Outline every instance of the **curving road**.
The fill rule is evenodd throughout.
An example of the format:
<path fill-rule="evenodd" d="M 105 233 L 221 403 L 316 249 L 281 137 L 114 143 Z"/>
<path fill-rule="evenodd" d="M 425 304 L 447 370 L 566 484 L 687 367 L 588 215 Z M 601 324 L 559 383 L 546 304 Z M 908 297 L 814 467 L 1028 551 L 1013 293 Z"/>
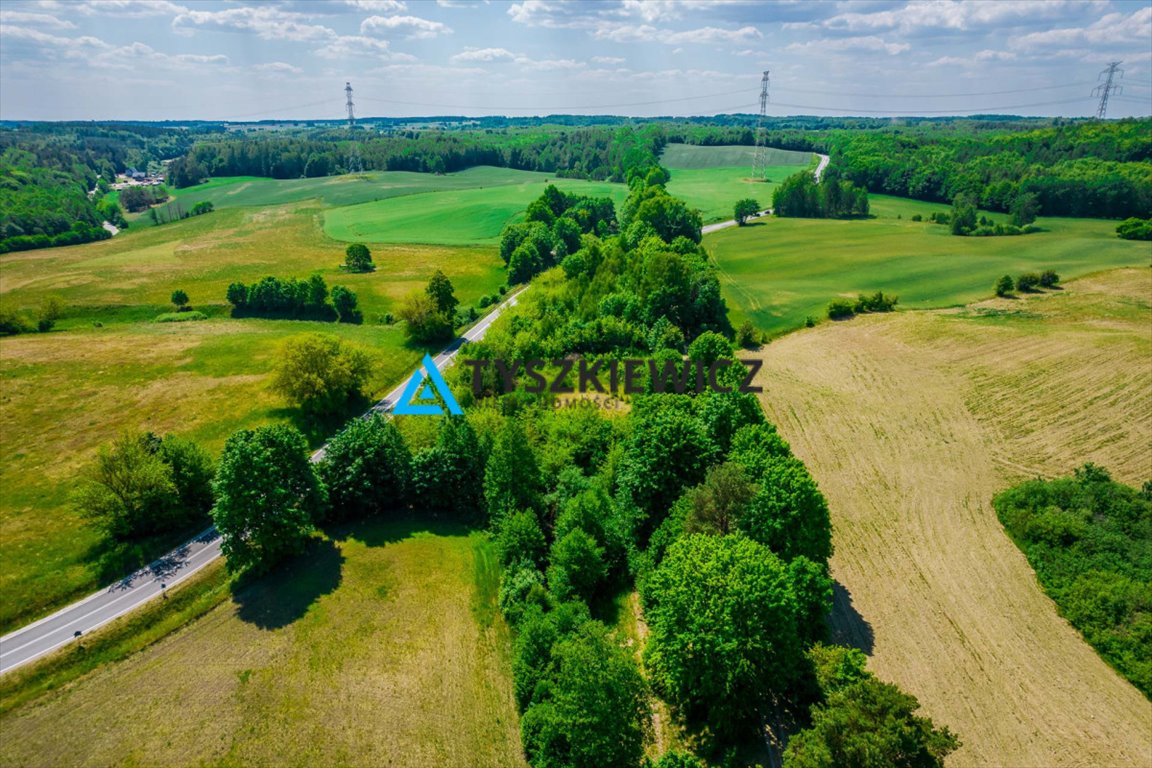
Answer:
<path fill-rule="evenodd" d="M 735 219 L 702 226 L 700 234 L 704 235 L 736 225 Z M 815 181 L 819 182 L 824 171 L 830 161 L 830 156 L 823 154 L 816 153 L 819 159 L 818 165 L 814 172 Z M 757 213 L 756 217 L 771 214 L 771 209 L 766 209 Z"/>
<path fill-rule="evenodd" d="M 82 600 L 0 638 L 0 674 L 29 663 L 79 638 L 97 628 L 164 594 L 167 589 L 183 581 L 221 556 L 221 537 L 214 528 L 210 528 L 147 566 Z M 498 316 L 507 308 L 516 304 L 518 298 L 529 286 L 524 286 L 508 296 L 500 305 L 432 359 L 441 372 L 452 364 L 458 351 L 465 343 L 481 339 Z M 387 413 L 400 398 L 407 379 L 372 407 L 368 413 Z M 310 457 L 316 463 L 324 454 L 323 446 Z"/>

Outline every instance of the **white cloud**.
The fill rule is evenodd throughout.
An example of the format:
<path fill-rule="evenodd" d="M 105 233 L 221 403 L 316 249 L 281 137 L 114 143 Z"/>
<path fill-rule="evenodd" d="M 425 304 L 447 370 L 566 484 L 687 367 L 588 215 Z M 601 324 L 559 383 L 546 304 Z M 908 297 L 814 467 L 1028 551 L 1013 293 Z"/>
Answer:
<path fill-rule="evenodd" d="M 57 29 L 70 29 L 75 28 L 75 24 L 70 21 L 60 19 L 50 14 L 0 10 L 0 24 L 35 24 Z"/>
<path fill-rule="evenodd" d="M 928 29 L 965 30 L 1001 25 L 1012 19 L 1027 20 L 1055 16 L 1085 4 L 1068 0 L 1000 0 L 996 2 L 968 2 L 961 0 L 913 0 L 902 7 L 871 12 L 851 12 L 838 14 L 819 21 L 785 23 L 784 29 L 822 29 L 849 32 L 863 32 L 881 30 L 893 30 L 905 34 Z"/>
<path fill-rule="evenodd" d="M 747 42 L 763 38 L 762 32 L 752 26 L 745 26 L 738 29 L 732 30 L 713 27 L 707 27 L 669 34 L 663 41 L 670 44 L 693 43 L 724 43 Z"/>
<path fill-rule="evenodd" d="M 374 56 L 390 61 L 417 61 L 416 57 L 407 54 L 390 51 L 388 41 L 372 37 L 360 36 L 339 36 L 314 51 L 315 55 L 329 59 L 338 59 L 356 56 Z"/>
<path fill-rule="evenodd" d="M 594 63 L 609 65 L 617 65 L 625 63 L 626 59 L 621 57 L 600 56 L 596 56 L 591 59 Z"/>
<path fill-rule="evenodd" d="M 907 43 L 890 43 L 875 35 L 844 38 L 837 38 L 814 40 L 802 43 L 794 43 L 787 46 L 784 50 L 792 52 L 814 53 L 825 52 L 848 52 L 863 51 L 884 52 L 890 55 L 895 55 L 911 49 L 911 45 Z"/>
<path fill-rule="evenodd" d="M 357 9 L 370 12 L 383 13 L 389 13 L 408 10 L 406 3 L 399 0 L 344 0 L 344 4 Z"/>
<path fill-rule="evenodd" d="M 451 62 L 485 62 L 503 60 L 511 60 L 516 59 L 519 55 L 502 48 L 486 48 L 480 49 L 470 48 L 451 57 Z"/>
<path fill-rule="evenodd" d="M 273 74 L 300 74 L 304 71 L 299 67 L 295 66 L 285 62 L 271 62 L 254 66 L 256 70 Z"/>
<path fill-rule="evenodd" d="M 187 12 L 188 8 L 166 0 L 85 0 L 79 3 L 71 2 L 61 2 L 57 1 L 42 4 L 46 7 L 66 9 L 88 15 L 95 15 L 143 18 L 153 16 L 175 15 Z"/>
<path fill-rule="evenodd" d="M 1047 48 L 1063 48 L 1076 45 L 1099 45 L 1142 44 L 1146 51 L 1152 38 L 1152 6 L 1147 6 L 1128 15 L 1117 13 L 1108 14 L 1086 27 L 1059 28 L 1024 35 L 1009 41 L 1013 48 L 1032 50 Z"/>
<path fill-rule="evenodd" d="M 373 16 L 366 19 L 361 23 L 360 30 L 362 34 L 396 31 L 405 32 L 408 38 L 418 39 L 431 38 L 444 34 L 451 34 L 452 30 L 442 23 L 412 16 Z"/>
<path fill-rule="evenodd" d="M 189 32 L 194 29 L 207 29 L 221 31 L 238 31 L 255 33 L 259 38 L 273 40 L 311 41 L 336 38 L 335 31 L 325 26 L 309 23 L 310 17 L 300 13 L 283 11 L 273 6 L 246 6 L 218 11 L 202 11 L 190 10 L 179 14 L 172 21 L 173 28 L 178 32 Z"/>
<path fill-rule="evenodd" d="M 38 48 L 50 58 L 81 58 L 91 55 L 92 51 L 109 50 L 114 47 L 96 37 L 86 36 L 71 38 L 58 36 L 29 28 L 4 24 L 0 26 L 0 36 L 11 41 L 26 43 Z M 5 53 L 9 53 L 10 49 L 0 48 Z"/>

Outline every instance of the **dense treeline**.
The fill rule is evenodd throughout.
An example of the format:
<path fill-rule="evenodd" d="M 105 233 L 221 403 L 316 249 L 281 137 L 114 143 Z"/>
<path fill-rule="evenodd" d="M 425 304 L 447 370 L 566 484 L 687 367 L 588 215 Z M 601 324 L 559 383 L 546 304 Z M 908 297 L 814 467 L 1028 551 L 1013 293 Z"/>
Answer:
<path fill-rule="evenodd" d="M 270 275 L 251 285 L 235 282 L 229 285 L 225 297 L 232 306 L 232 317 L 257 317 L 331 321 L 360 324 L 363 319 L 355 292 L 343 286 L 333 286 L 330 297 L 326 282 L 320 274 L 314 274 L 305 281 L 292 277 L 284 281 Z"/>
<path fill-rule="evenodd" d="M 1041 215 L 1119 218 L 1152 216 L 1152 121 L 1143 118 L 1112 121 L 1043 121 L 1015 119 L 890 121 L 847 118 L 822 124 L 824 131 L 769 120 L 764 135 L 767 145 L 788 149 L 828 153 L 844 178 L 875 193 L 889 194 L 936 202 L 952 202 L 959 194 L 971 194 L 982 209 L 1009 212 L 1021 196 L 1034 195 Z M 699 144 L 753 144 L 756 136 L 751 126 L 712 126 L 668 127 L 665 140 Z"/>
<path fill-rule="evenodd" d="M 119 207 L 105 196 L 116 175 L 130 167 L 144 168 L 187 151 L 193 144 L 193 134 L 186 130 L 144 125 L 81 123 L 17 125 L 0 129 L 0 252 L 82 243 L 111 236 L 100 225 L 103 219 L 120 226 L 124 223 Z"/>
<path fill-rule="evenodd" d="M 211 176 L 255 175 L 281 179 L 324 176 L 348 171 L 354 148 L 364 170 L 446 173 L 482 165 L 555 173 L 559 176 L 624 182 L 626 168 L 638 165 L 643 156 L 659 154 L 664 142 L 656 125 L 639 129 L 623 126 L 506 133 L 433 131 L 406 131 L 384 136 L 357 136 L 341 130 L 317 131 L 302 135 L 232 138 L 201 142 L 168 167 L 168 179 L 176 188 L 196 184 Z"/>
<path fill-rule="evenodd" d="M 999 494 L 992 502 L 1008 534 L 1026 555 L 1045 591 L 1053 598 L 1063 615 L 1079 630 L 1100 655 L 1146 695 L 1152 698 L 1152 483 L 1146 483 L 1141 491 L 1113 481 L 1105 470 L 1090 464 L 1076 470 L 1073 477 L 1025 482 Z"/>

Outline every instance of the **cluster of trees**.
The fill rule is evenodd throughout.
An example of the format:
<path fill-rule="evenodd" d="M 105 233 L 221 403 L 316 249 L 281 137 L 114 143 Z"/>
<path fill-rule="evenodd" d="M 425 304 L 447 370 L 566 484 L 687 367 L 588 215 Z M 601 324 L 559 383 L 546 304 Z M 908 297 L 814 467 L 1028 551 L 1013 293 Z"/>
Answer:
<path fill-rule="evenodd" d="M 1131 217 L 1126 219 L 1118 225 L 1116 230 L 1119 237 L 1123 239 L 1136 240 L 1152 240 L 1152 218 L 1143 219 Z"/>
<path fill-rule="evenodd" d="M 843 179 L 834 167 L 828 167 L 818 183 L 810 171 L 803 171 L 787 178 L 773 192 L 773 213 L 779 217 L 836 218 L 867 215 L 869 211 L 868 194 L 866 187 L 858 187 L 850 181 Z"/>
<path fill-rule="evenodd" d="M 320 274 L 314 274 L 306 280 L 292 278 L 284 281 L 270 275 L 249 286 L 240 282 L 230 283 L 225 297 L 232 306 L 231 316 L 236 317 L 257 317 L 335 321 L 358 324 L 363 321 L 356 294 L 345 286 L 333 286 L 330 294 L 325 280 Z"/>
<path fill-rule="evenodd" d="M 457 321 L 457 307 L 459 303 L 454 293 L 454 288 L 450 280 L 441 270 L 436 270 L 423 291 L 415 291 L 407 296 L 397 311 L 398 317 L 406 323 L 406 334 L 410 340 L 423 344 L 449 341 L 454 338 Z"/>
<path fill-rule="evenodd" d="M 161 438 L 151 433 L 125 432 L 109 445 L 101 448 L 95 461 L 87 470 L 73 494 L 72 502 L 81 515 L 91 520 L 111 538 L 120 541 L 135 539 L 173 531 L 187 531 L 190 526 L 203 524 L 213 503 L 212 484 L 215 472 L 211 456 L 195 443 L 170 435 Z"/>
<path fill-rule="evenodd" d="M 877 312 L 889 312 L 894 310 L 899 301 L 898 297 L 884 294 L 881 290 L 869 295 L 859 294 L 856 300 L 846 299 L 836 299 L 829 303 L 827 310 L 828 319 L 837 320 L 847 319 L 859 314 Z"/>
<path fill-rule="evenodd" d="M 653 164 L 664 143 L 659 127 L 600 126 L 574 129 L 559 128 L 504 131 L 480 130 L 467 131 L 409 130 L 381 135 L 350 136 L 346 130 L 313 130 L 301 136 L 260 134 L 241 138 L 233 134 L 207 137 L 167 166 L 168 181 L 178 188 L 195 185 L 212 176 L 252 175 L 283 179 L 324 176 L 347 172 L 354 141 L 364 169 L 445 173 L 485 165 L 554 173 L 566 177 L 625 182 L 627 168 L 645 157 Z"/>
<path fill-rule="evenodd" d="M 527 207 L 524 223 L 507 225 L 501 235 L 500 253 L 508 269 L 510 284 L 524 283 L 540 272 L 555 265 L 580 249 L 582 235 L 591 233 L 603 238 L 616 232 L 617 225 L 615 208 L 610 198 L 597 198 L 565 194 L 553 185 L 548 185 L 542 195 Z"/>
<path fill-rule="evenodd" d="M 59 297 L 50 296 L 41 301 L 34 320 L 24 313 L 14 308 L 0 308 L 0 336 L 8 336 L 35 331 L 46 332 L 52 330 L 63 311 L 63 302 Z"/>
<path fill-rule="evenodd" d="M 1040 273 L 1023 273 L 1014 280 L 1010 275 L 1003 275 L 994 286 L 996 295 L 1000 297 L 1011 296 L 1013 288 L 1022 293 L 1034 292 L 1039 288 L 1054 288 L 1058 286 L 1060 280 L 1058 274 L 1052 270 L 1046 270 Z"/>
<path fill-rule="evenodd" d="M 124 209 L 130 212 L 138 212 L 143 211 L 156 204 L 164 202 L 170 198 L 168 190 L 164 185 L 149 186 L 138 185 L 127 187 L 119 191 L 119 199 Z"/>
<path fill-rule="evenodd" d="M 1008 534 L 1026 555 L 1045 591 L 1052 597 L 1063 615 L 1077 628 L 1104 659 L 1148 696 L 1152 696 L 1152 482 L 1140 490 L 1112 481 L 1106 470 L 1088 463 L 1069 477 L 1048 481 L 1033 479 L 998 494 L 992 502 Z"/>
<path fill-rule="evenodd" d="M 1007 225 L 997 223 L 978 213 L 976 196 L 969 193 L 961 193 L 956 196 L 949 214 L 934 213 L 930 219 L 936 223 L 949 224 L 952 235 L 963 236 L 1012 236 L 1032 233 L 1039 230 L 1031 225 L 1035 221 L 1039 208 L 1036 196 L 1031 193 L 1020 193 L 1011 205 L 1011 223 Z"/>

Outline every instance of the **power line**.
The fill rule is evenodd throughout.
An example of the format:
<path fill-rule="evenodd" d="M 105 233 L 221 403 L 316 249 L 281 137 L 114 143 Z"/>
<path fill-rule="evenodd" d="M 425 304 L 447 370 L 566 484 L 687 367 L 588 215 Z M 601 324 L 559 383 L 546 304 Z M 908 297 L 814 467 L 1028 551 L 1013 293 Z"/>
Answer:
<path fill-rule="evenodd" d="M 980 96 L 1003 95 L 1048 90 L 1067 89 L 1091 84 L 1095 81 L 1085 81 L 1078 83 L 1069 83 L 1057 85 L 997 91 L 987 91 L 964 93 L 931 93 L 921 94 L 899 93 L 883 93 L 835 92 L 806 89 L 798 90 L 783 88 L 774 89 L 782 92 L 805 93 L 845 97 L 886 98 L 954 98 Z"/>
<path fill-rule="evenodd" d="M 791 104 L 780 102 L 772 102 L 776 106 L 785 107 L 795 109 L 807 109 L 830 112 L 850 112 L 854 114 L 896 114 L 916 116 L 924 116 L 938 114 L 953 114 L 958 113 L 981 114 L 1004 113 L 1004 110 L 1012 110 L 1048 106 L 1063 105 L 1083 102 L 1082 98 L 1065 100 L 987 107 L 938 110 L 873 110 L 842 107 L 824 107 L 809 105 Z"/>
<path fill-rule="evenodd" d="M 623 107 L 648 106 L 669 103 L 675 103 L 746 93 L 746 88 L 732 91 L 692 96 L 662 99 L 643 102 L 633 102 L 614 104 L 582 105 L 583 106 L 563 105 L 554 107 L 486 106 L 470 106 L 406 101 L 387 99 L 362 98 L 362 101 L 410 106 L 433 107 L 443 109 L 463 110 L 467 109 L 489 111 L 497 110 L 542 112 L 546 111 L 586 109 L 601 109 Z"/>

